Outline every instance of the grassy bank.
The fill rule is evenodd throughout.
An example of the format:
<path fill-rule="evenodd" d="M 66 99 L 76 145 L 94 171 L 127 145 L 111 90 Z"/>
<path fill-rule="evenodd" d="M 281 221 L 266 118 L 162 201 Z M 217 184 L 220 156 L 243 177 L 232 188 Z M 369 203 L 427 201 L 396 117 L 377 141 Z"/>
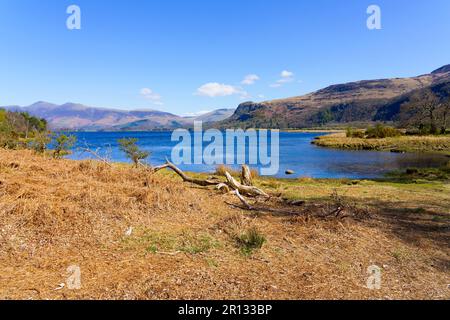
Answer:
<path fill-rule="evenodd" d="M 292 181 L 256 177 L 256 184 L 273 196 L 272 200 L 261 204 L 272 208 L 287 209 L 296 213 L 284 214 L 241 210 L 228 204 L 241 204 L 235 196 L 208 189 L 181 183 L 179 177 L 168 171 L 161 171 L 155 174 L 126 165 L 109 165 L 93 161 L 56 160 L 37 156 L 29 151 L 6 151 L 0 149 L 0 298 L 43 299 L 350 299 L 449 298 L 448 283 L 449 262 L 450 188 L 448 182 L 440 179 L 368 181 L 301 179 Z M 367 268 L 374 264 L 382 268 L 382 290 L 366 289 Z M 81 290 L 72 290 L 60 286 L 68 278 L 67 267 L 77 265 L 81 270 Z M 338 206 L 344 210 L 339 217 L 325 215 Z"/>
<path fill-rule="evenodd" d="M 417 152 L 438 153 L 450 155 L 450 136 L 403 136 L 378 139 L 356 138 L 346 137 L 345 133 L 336 133 L 317 138 L 313 143 L 318 146 L 341 149 L 356 150 L 370 150 L 381 151 L 404 152 Z"/>

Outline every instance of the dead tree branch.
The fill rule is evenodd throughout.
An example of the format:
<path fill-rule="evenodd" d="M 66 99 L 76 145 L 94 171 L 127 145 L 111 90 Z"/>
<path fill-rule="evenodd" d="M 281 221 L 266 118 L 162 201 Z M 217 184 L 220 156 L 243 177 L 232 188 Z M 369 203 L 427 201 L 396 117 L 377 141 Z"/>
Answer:
<path fill-rule="evenodd" d="M 252 176 L 251 173 L 250 168 L 246 165 L 242 165 L 241 180 L 242 185 L 247 186 L 253 186 Z"/>
<path fill-rule="evenodd" d="M 225 183 L 220 183 L 214 188 L 217 190 L 221 191 L 225 193 L 229 193 L 230 191 L 230 190 L 229 186 Z"/>
<path fill-rule="evenodd" d="M 165 164 L 160 166 L 154 167 L 151 168 L 151 169 L 153 173 L 155 173 L 161 170 L 168 168 L 168 164 Z"/>
<path fill-rule="evenodd" d="M 81 151 L 88 153 L 92 155 L 96 158 L 110 167 L 112 167 L 112 165 L 109 160 L 99 155 L 98 152 L 91 149 L 90 149 L 88 145 L 86 144 L 85 148 L 80 148 Z"/>
<path fill-rule="evenodd" d="M 227 202 L 226 203 L 231 206 L 242 210 L 261 212 L 273 213 L 281 215 L 296 216 L 302 215 L 303 213 L 286 210 L 273 208 L 265 207 L 253 206 L 248 203 L 244 197 L 240 194 L 238 190 L 235 190 L 232 194 L 236 195 L 243 205 L 244 206 L 241 206 Z"/>
<path fill-rule="evenodd" d="M 205 180 L 193 178 L 188 176 L 180 169 L 172 163 L 167 159 L 166 164 L 157 168 L 159 170 L 166 168 L 168 168 L 172 170 L 183 179 L 184 182 L 187 182 L 195 184 L 201 186 L 215 186 L 219 183 L 217 181 Z"/>
<path fill-rule="evenodd" d="M 252 186 L 247 186 L 243 185 L 237 181 L 232 177 L 230 173 L 226 172 L 225 173 L 225 174 L 228 184 L 232 189 L 237 190 L 242 194 L 249 196 L 255 197 L 258 196 L 262 196 L 267 198 L 271 197 L 269 195 L 262 190 L 256 187 Z"/>

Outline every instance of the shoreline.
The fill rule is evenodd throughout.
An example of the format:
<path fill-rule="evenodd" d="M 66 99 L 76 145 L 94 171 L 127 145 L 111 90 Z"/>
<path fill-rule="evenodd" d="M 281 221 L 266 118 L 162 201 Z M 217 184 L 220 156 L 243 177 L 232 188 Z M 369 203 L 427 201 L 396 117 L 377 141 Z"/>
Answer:
<path fill-rule="evenodd" d="M 363 170 L 361 172 L 351 173 L 344 166 L 341 171 L 333 171 L 328 174 L 327 172 L 318 172 L 318 174 L 314 175 L 303 174 L 301 170 L 298 166 L 290 167 L 286 165 L 281 165 L 280 168 L 279 173 L 274 176 L 264 176 L 264 178 L 271 179 L 281 179 L 289 181 L 304 178 L 337 180 L 341 179 L 354 180 L 365 180 L 382 179 L 391 173 L 400 170 L 396 167 L 392 168 L 388 168 L 382 172 L 378 172 L 376 175 L 371 173 L 371 171 Z M 199 165 L 189 165 L 181 167 L 184 171 L 196 174 L 213 175 L 217 166 Z M 429 153 L 443 158 L 430 159 L 434 161 L 428 163 L 428 169 L 438 169 L 445 164 L 444 153 Z M 342 137 L 344 133 L 338 133 L 334 132 L 324 136 L 315 137 L 318 140 L 308 139 L 307 144 L 312 144 L 317 145 L 317 141 L 332 138 L 336 136 Z M 387 153 L 392 150 L 378 150 L 362 148 L 335 148 L 346 151 L 358 151 L 362 152 L 367 151 L 377 151 Z M 83 152 L 76 156 L 77 152 L 75 148 L 74 152 L 75 156 L 68 159 L 81 161 L 90 159 L 95 160 L 95 157 L 90 157 L 87 153 L 85 158 Z M 164 164 L 164 156 L 159 155 L 150 161 L 150 165 L 160 165 Z M 128 164 L 127 160 L 121 159 L 113 160 L 111 162 L 119 164 Z M 410 165 L 411 168 L 421 168 L 425 166 L 418 162 L 416 166 Z M 296 172 L 292 175 L 284 174 L 285 170 L 292 170 Z M 230 166 L 236 170 L 240 170 L 239 165 Z M 321 133 L 317 131 L 311 131 L 309 132 Z M 347 172 L 347 176 L 343 176 L 345 172 Z M 325 146 L 331 149 L 333 147 Z M 421 153 L 419 152 L 411 152 L 414 153 Z M 319 145 L 318 147 L 324 147 Z M 426 162 L 426 157 L 424 159 Z"/>
<path fill-rule="evenodd" d="M 311 142 L 316 146 L 342 150 L 355 150 L 388 152 L 399 153 L 423 153 L 450 156 L 450 135 L 440 136 L 403 136 L 397 137 L 372 139 L 364 138 L 350 138 L 346 137 L 345 133 L 334 133 L 323 136 L 317 137 Z"/>

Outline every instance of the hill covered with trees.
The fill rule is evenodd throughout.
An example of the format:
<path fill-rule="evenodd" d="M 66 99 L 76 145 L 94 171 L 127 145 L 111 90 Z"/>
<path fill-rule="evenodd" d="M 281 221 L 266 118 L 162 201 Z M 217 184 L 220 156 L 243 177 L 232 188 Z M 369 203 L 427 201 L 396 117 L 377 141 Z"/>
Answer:
<path fill-rule="evenodd" d="M 4 109 L 0 109 L 0 147 L 13 149 L 17 147 L 18 145 L 27 143 L 40 134 L 47 131 L 47 120 L 32 116 L 25 112 L 12 112 Z"/>

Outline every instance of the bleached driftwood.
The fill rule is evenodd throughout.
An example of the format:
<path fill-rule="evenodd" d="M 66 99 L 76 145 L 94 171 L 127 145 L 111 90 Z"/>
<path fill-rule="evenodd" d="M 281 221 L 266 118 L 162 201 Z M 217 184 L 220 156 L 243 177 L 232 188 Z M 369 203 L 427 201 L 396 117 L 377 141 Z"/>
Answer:
<path fill-rule="evenodd" d="M 254 209 L 246 200 L 239 192 L 238 190 L 235 190 L 234 193 L 238 198 L 244 205 L 248 210 L 252 210 Z"/>
<path fill-rule="evenodd" d="M 247 165 L 242 165 L 241 178 L 241 184 L 245 186 L 253 186 L 253 181 L 250 169 Z"/>
<path fill-rule="evenodd" d="M 168 164 L 165 164 L 160 166 L 154 167 L 153 167 L 150 169 L 154 172 L 152 173 L 155 173 L 161 170 L 168 168 Z"/>
<path fill-rule="evenodd" d="M 233 189 L 239 191 L 239 193 L 245 195 L 254 197 L 258 196 L 262 196 L 267 198 L 271 197 L 269 195 L 262 190 L 256 187 L 252 186 L 247 186 L 243 185 L 237 181 L 232 177 L 230 173 L 226 172 L 225 171 L 225 176 L 227 180 L 228 185 Z"/>
<path fill-rule="evenodd" d="M 100 161 L 109 166 L 110 167 L 112 167 L 112 165 L 108 159 L 104 157 L 100 156 L 98 152 L 91 149 L 89 147 L 86 143 L 84 148 L 78 148 L 83 152 L 84 152 L 88 153 L 92 155 Z"/>
<path fill-rule="evenodd" d="M 230 190 L 229 186 L 225 183 L 220 183 L 214 188 L 217 190 L 221 191 L 225 193 L 229 193 L 230 191 Z"/>
<path fill-rule="evenodd" d="M 227 202 L 226 203 L 231 206 L 242 210 L 252 211 L 263 212 L 272 213 L 280 215 L 297 216 L 306 214 L 304 213 L 287 210 L 267 207 L 252 205 L 240 194 L 238 190 L 236 190 L 232 193 L 237 196 L 237 197 L 243 205 L 242 206 Z"/>
<path fill-rule="evenodd" d="M 179 168 L 167 159 L 166 164 L 153 168 L 153 173 L 164 169 L 168 169 L 172 170 L 186 182 L 187 182 L 202 186 L 215 186 L 215 189 L 226 193 L 230 193 L 230 190 L 234 190 L 231 193 L 237 197 L 243 205 L 243 207 L 230 203 L 226 203 L 237 208 L 254 211 L 261 211 L 284 214 L 296 214 L 282 210 L 252 206 L 245 198 L 243 195 L 254 197 L 260 197 L 271 198 L 268 194 L 262 190 L 254 186 L 247 186 L 240 183 L 233 178 L 229 172 L 225 172 L 226 182 L 222 182 L 218 181 L 197 179 L 188 176 Z M 243 173 L 248 170 L 243 169 Z"/>
<path fill-rule="evenodd" d="M 166 168 L 168 168 L 172 170 L 183 179 L 184 182 L 187 182 L 195 184 L 201 186 L 214 186 L 218 185 L 218 181 L 206 180 L 198 179 L 187 176 L 184 172 L 175 165 L 172 163 L 167 159 L 166 164 L 156 168 L 156 171 L 155 171 L 155 167 L 153 171 L 155 172 L 159 170 Z"/>

